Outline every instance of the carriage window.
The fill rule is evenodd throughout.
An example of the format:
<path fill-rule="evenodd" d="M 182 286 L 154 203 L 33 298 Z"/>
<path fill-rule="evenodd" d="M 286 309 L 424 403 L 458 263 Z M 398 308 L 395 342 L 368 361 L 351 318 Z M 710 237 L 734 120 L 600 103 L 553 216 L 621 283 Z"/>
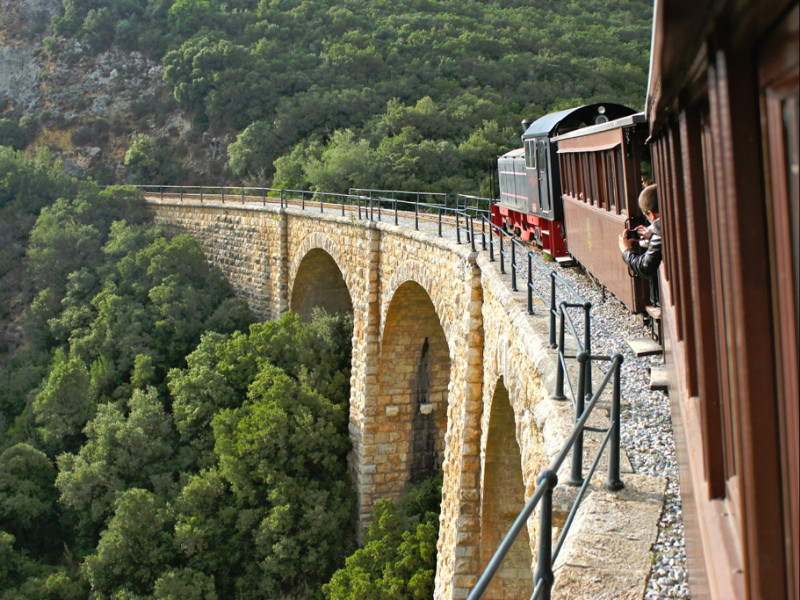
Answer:
<path fill-rule="evenodd" d="M 624 164 L 621 147 L 620 148 L 615 149 L 615 161 L 618 166 L 616 171 L 617 177 L 618 203 L 617 214 L 619 214 L 627 209 L 626 196 L 626 188 L 624 178 L 623 164 Z"/>
<path fill-rule="evenodd" d="M 536 169 L 536 152 L 535 141 L 525 141 L 525 151 L 526 167 L 532 169 Z"/>

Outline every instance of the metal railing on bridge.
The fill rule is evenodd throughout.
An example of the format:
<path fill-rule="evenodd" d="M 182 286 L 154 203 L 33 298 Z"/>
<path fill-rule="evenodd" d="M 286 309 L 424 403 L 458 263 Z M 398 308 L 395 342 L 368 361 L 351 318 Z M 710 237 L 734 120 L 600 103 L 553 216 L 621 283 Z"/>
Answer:
<path fill-rule="evenodd" d="M 606 489 L 615 491 L 624 487 L 620 477 L 620 369 L 623 355 L 605 356 L 591 356 L 581 351 L 576 357 L 580 365 L 577 390 L 573 397 L 576 419 L 572 430 L 561 450 L 550 466 L 538 474 L 536 490 L 512 525 L 469 595 L 467 600 L 478 600 L 483 596 L 510 549 L 536 508 L 540 506 L 537 564 L 532 581 L 534 588 L 530 599 L 549 600 L 554 582 L 553 567 L 562 548 L 589 484 L 598 468 L 605 449 L 609 449 Z M 583 438 L 587 423 L 611 379 L 612 395 L 610 421 L 590 467 L 584 477 L 583 470 Z M 553 548 L 553 492 L 558 484 L 558 472 L 566 458 L 571 452 L 572 459 L 569 485 L 580 487 Z M 610 361 L 611 366 L 594 394 L 586 396 L 586 365 L 592 360 Z"/>
<path fill-rule="evenodd" d="M 556 387 L 551 397 L 554 401 L 571 399 L 574 410 L 574 426 L 561 450 L 548 469 L 539 474 L 535 492 L 518 516 L 467 599 L 480 599 L 521 531 L 541 501 L 537 564 L 532 598 L 549 599 L 554 579 L 552 568 L 591 480 L 599 465 L 604 452 L 608 448 L 608 472 L 605 488 L 616 491 L 624 487 L 620 477 L 620 376 L 623 355 L 601 356 L 591 354 L 592 334 L 591 303 L 585 301 L 556 271 L 512 235 L 492 222 L 490 211 L 492 200 L 468 195 L 352 188 L 348 194 L 257 187 L 201 186 L 137 186 L 147 194 L 183 199 L 214 200 L 243 203 L 279 204 L 281 208 L 298 207 L 302 210 L 336 211 L 344 216 L 349 212 L 360 220 L 382 221 L 384 217 L 392 217 L 395 225 L 412 221 L 416 230 L 420 229 L 421 222 L 434 223 L 439 237 L 454 233 L 457 244 L 470 243 L 473 251 L 488 251 L 490 262 L 498 261 L 501 274 L 510 274 L 512 291 L 519 291 L 519 282 L 523 281 L 526 289 L 528 314 L 534 315 L 534 295 L 540 299 L 549 312 L 549 346 L 558 350 Z M 572 460 L 568 485 L 580 486 L 554 547 L 552 543 L 553 520 L 552 499 L 558 481 L 557 472 L 570 452 Z M 588 427 L 587 423 L 611 380 L 612 384 L 609 426 L 603 430 Z M 604 432 L 593 462 L 585 476 L 583 472 L 584 431 Z M 609 364 L 597 391 L 592 392 L 592 363 Z M 577 387 L 573 386 L 567 360 L 577 360 Z M 576 322 L 570 315 L 576 309 L 583 310 L 582 321 Z M 549 279 L 549 285 L 541 286 L 542 279 Z M 568 345 L 574 352 L 567 353 Z"/>

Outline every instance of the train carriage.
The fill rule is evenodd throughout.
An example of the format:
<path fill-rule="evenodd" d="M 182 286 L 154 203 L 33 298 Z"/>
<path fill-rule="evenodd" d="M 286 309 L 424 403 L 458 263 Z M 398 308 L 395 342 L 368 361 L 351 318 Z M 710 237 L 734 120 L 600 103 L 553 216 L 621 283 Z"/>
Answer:
<path fill-rule="evenodd" d="M 665 257 L 660 276 L 665 350 L 679 467 L 692 598 L 797 599 L 800 594 L 800 519 L 798 483 L 799 429 L 798 357 L 800 209 L 798 107 L 800 9 L 797 0 L 698 0 L 689 4 L 678 0 L 656 0 L 651 67 L 646 108 L 650 129 L 654 176 L 659 188 Z"/>
<path fill-rule="evenodd" d="M 536 243 L 545 252 L 557 258 L 566 257 L 566 247 L 562 222 L 563 217 L 558 159 L 552 137 L 580 128 L 604 122 L 634 113 L 633 109 L 622 105 L 610 103 L 597 103 L 551 113 L 536 120 L 528 126 L 522 136 L 523 147 L 512 151 L 499 158 L 498 163 L 500 190 L 500 201 L 492 205 L 492 220 L 495 225 L 502 227 L 524 240 Z"/>
<path fill-rule="evenodd" d="M 644 147 L 647 131 L 644 113 L 639 113 L 606 123 L 579 129 L 552 139 L 557 146 L 560 169 L 564 224 L 567 232 L 567 251 L 598 280 L 633 312 L 643 312 L 650 301 L 649 282 L 632 276 L 626 264 L 620 260 L 617 239 L 621 230 L 647 223 L 638 206 L 637 198 L 643 187 L 641 176 L 641 162 L 645 157 Z"/>

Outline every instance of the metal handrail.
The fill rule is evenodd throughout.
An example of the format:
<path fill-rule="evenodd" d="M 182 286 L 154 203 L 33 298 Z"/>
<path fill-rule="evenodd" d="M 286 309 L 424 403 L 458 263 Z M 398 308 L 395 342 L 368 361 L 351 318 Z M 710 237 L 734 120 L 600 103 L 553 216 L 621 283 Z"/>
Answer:
<path fill-rule="evenodd" d="M 343 217 L 348 206 L 354 208 L 359 219 L 382 221 L 387 209 L 393 214 L 395 225 L 399 225 L 401 213 L 414 214 L 414 228 L 419 231 L 421 214 L 436 214 L 438 222 L 438 236 L 443 237 L 444 216 L 455 218 L 455 234 L 460 245 L 462 233 L 477 251 L 473 220 L 477 217 L 485 219 L 488 211 L 477 206 L 458 208 L 458 198 L 471 198 L 477 201 L 491 202 L 477 197 L 428 192 L 404 192 L 388 190 L 362 190 L 353 188 L 350 192 L 366 192 L 370 194 L 347 194 L 279 188 L 228 186 L 137 185 L 146 193 L 157 193 L 162 201 L 166 195 L 176 196 L 181 202 L 187 199 L 197 199 L 201 202 L 208 201 L 209 196 L 216 196 L 222 203 L 231 202 L 234 197 L 241 203 L 258 202 L 264 205 L 268 202 L 279 203 L 282 209 L 290 206 L 290 202 L 299 202 L 301 210 L 306 210 L 309 203 L 318 203 L 320 212 L 325 213 L 326 205 L 335 205 Z M 422 201 L 425 196 L 446 199 L 444 204 Z M 447 205 L 447 198 L 456 198 L 456 208 Z M 402 199 L 395 196 L 403 192 L 412 199 Z M 390 196 L 374 195 L 382 191 Z"/>
<path fill-rule="evenodd" d="M 620 490 L 624 485 L 620 478 L 620 375 L 623 358 L 619 353 L 612 357 L 602 356 L 590 356 L 582 351 L 578 356 L 578 361 L 600 360 L 611 361 L 611 366 L 596 391 L 590 398 L 581 414 L 576 416 L 576 421 L 570 434 L 558 454 L 549 467 L 541 472 L 537 479 L 537 488 L 517 517 L 466 600 L 479 600 L 485 592 L 519 534 L 541 500 L 539 539 L 537 563 L 534 579 L 535 590 L 532 597 L 549 600 L 554 578 L 552 569 L 592 477 L 596 471 L 604 451 L 610 442 L 607 479 L 603 487 L 610 490 Z M 559 535 L 554 552 L 552 548 L 552 493 L 558 484 L 557 473 L 569 453 L 580 454 L 577 443 L 582 437 L 586 424 L 612 377 L 612 405 L 609 427 L 586 477 L 581 479 L 581 487 L 574 501 L 567 519 Z M 584 392 L 579 382 L 579 396 Z"/>

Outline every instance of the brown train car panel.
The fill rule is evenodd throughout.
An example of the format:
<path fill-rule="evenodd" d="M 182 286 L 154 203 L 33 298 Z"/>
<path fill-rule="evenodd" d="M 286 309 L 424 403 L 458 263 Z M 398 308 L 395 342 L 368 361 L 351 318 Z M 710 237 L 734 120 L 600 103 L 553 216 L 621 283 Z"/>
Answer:
<path fill-rule="evenodd" d="M 659 186 L 664 238 L 664 263 L 660 275 L 665 352 L 669 378 L 693 598 L 797 599 L 800 594 L 798 491 L 798 347 L 800 211 L 798 108 L 798 54 L 799 10 L 797 1 L 657 0 L 647 106 L 655 180 Z"/>
<path fill-rule="evenodd" d="M 632 219 L 638 223 L 645 223 L 637 204 L 638 195 L 642 188 L 639 164 L 643 139 L 644 115 L 638 114 L 600 125 L 589 127 L 555 138 L 558 148 L 561 175 L 563 208 L 568 252 L 601 282 L 607 289 L 633 312 L 643 312 L 649 301 L 649 285 L 647 281 L 632 277 L 627 266 L 620 258 L 617 240 L 619 234 Z"/>

